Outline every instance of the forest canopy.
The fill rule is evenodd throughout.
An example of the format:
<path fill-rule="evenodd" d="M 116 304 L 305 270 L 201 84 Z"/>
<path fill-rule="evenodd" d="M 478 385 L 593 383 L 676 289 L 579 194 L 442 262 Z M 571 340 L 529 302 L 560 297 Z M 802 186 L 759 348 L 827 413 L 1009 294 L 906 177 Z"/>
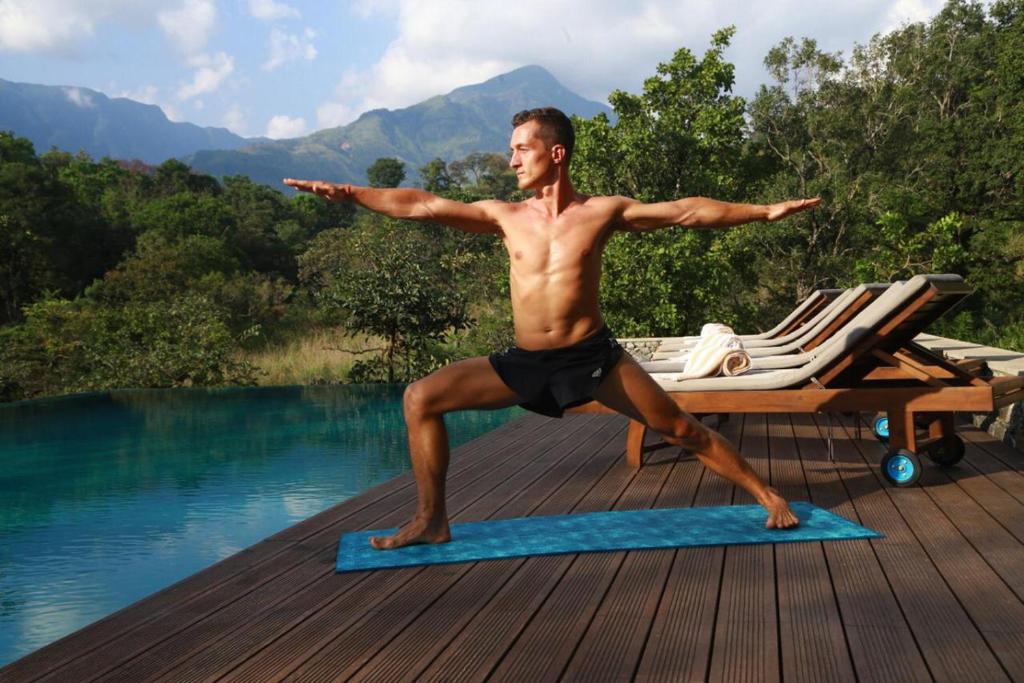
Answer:
<path fill-rule="evenodd" d="M 613 92 L 609 99 L 617 118 L 578 119 L 572 178 L 581 192 L 626 195 L 648 202 L 695 196 L 758 203 L 821 195 L 821 207 L 783 221 L 718 231 L 674 229 L 614 236 L 605 251 L 602 305 L 609 324 L 619 337 L 690 334 L 711 319 L 748 331 L 765 329 L 813 289 L 875 281 L 888 282 L 925 272 L 960 272 L 977 292 L 935 332 L 1024 352 L 1024 0 L 1002 0 L 989 5 L 952 0 L 930 22 L 907 25 L 842 54 L 823 52 L 812 38 L 785 38 L 764 59 L 772 79 L 748 101 L 733 94 L 734 66 L 723 58 L 734 29 L 718 30 L 703 56 L 680 48 L 645 81 L 641 93 Z M 350 381 L 408 381 L 452 359 L 484 353 L 511 341 L 506 258 L 499 240 L 422 223 L 396 221 L 308 196 L 290 197 L 238 175 L 217 180 L 173 159 L 155 167 L 56 151 L 37 153 L 26 139 L 0 132 L 0 401 L 120 387 L 248 384 L 259 380 L 246 355 L 333 325 L 381 339 L 349 372 Z M 422 187 L 455 199 L 519 198 L 504 155 L 481 152 L 460 160 L 435 159 L 417 171 Z M 376 186 L 395 186 L 407 175 L 400 159 L 380 159 L 370 170 Z"/>

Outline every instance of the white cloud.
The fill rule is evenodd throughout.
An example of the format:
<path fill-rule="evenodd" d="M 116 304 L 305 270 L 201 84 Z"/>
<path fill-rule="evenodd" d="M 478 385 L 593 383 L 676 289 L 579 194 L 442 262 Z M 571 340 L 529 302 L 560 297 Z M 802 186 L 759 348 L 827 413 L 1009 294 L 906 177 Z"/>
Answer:
<path fill-rule="evenodd" d="M 355 119 L 359 113 L 354 108 L 339 102 L 331 102 L 329 101 L 319 105 L 316 111 L 318 129 L 331 128 L 347 124 Z"/>
<path fill-rule="evenodd" d="M 152 21 L 152 14 L 158 0 L 0 0 L 0 50 L 34 53 L 71 54 L 85 41 L 93 37 L 98 24 L 108 20 L 113 20 L 134 25 L 144 24 Z"/>
<path fill-rule="evenodd" d="M 894 0 L 885 16 L 885 22 L 878 30 L 882 32 L 888 32 L 908 23 L 925 21 L 938 12 L 944 4 L 944 0 Z"/>
<path fill-rule="evenodd" d="M 397 13 L 401 5 L 401 0 L 354 0 L 351 4 L 352 11 L 358 16 L 362 18 L 369 18 L 371 15 L 384 13 L 393 14 Z"/>
<path fill-rule="evenodd" d="M 238 135 L 245 137 L 249 136 L 247 118 L 238 104 L 232 104 L 225 113 L 222 119 L 223 126 Z"/>
<path fill-rule="evenodd" d="M 300 17 L 299 11 L 293 7 L 284 3 L 280 3 L 273 0 L 249 0 L 248 5 L 250 13 L 253 17 L 260 19 L 269 21 L 292 17 L 296 18 Z"/>
<path fill-rule="evenodd" d="M 185 56 L 191 57 L 200 53 L 205 47 L 213 30 L 216 18 L 216 10 L 213 0 L 183 0 L 178 7 L 162 11 L 157 14 L 157 20 L 161 28 Z"/>
<path fill-rule="evenodd" d="M 303 34 L 290 34 L 275 28 L 270 33 L 270 55 L 267 60 L 261 67 L 265 70 L 270 71 L 287 62 L 300 59 L 313 60 L 317 55 L 317 51 L 311 40 L 316 37 L 316 33 L 310 28 L 306 28 Z"/>
<path fill-rule="evenodd" d="M 318 121 L 337 120 L 339 111 L 352 118 L 373 107 L 406 107 L 428 97 L 529 64 L 538 64 L 550 70 L 568 88 L 586 97 L 602 102 L 613 89 L 641 91 L 644 79 L 654 74 L 658 63 L 669 61 L 676 50 L 684 46 L 700 57 L 708 47 L 712 32 L 732 24 L 738 29 L 725 58 L 736 65 L 736 93 L 751 96 L 768 78 L 762 62 L 769 49 L 787 36 L 816 38 L 822 50 L 850 52 L 855 42 L 865 43 L 873 34 L 909 21 L 925 20 L 941 8 L 943 0 L 838 0 L 825 4 L 803 0 L 781 0 L 751 4 L 744 0 L 641 0 L 637 3 L 623 3 L 618 0 L 518 0 L 512 13 L 504 0 L 480 0 L 470 3 L 435 0 L 361 0 L 352 5 L 352 13 L 363 18 L 376 14 L 396 17 L 398 34 L 375 65 L 355 76 L 344 76 L 331 97 L 318 109 Z"/>
<path fill-rule="evenodd" d="M 198 55 L 189 59 L 189 64 L 196 69 L 191 83 L 181 86 L 178 91 L 178 97 L 182 100 L 190 99 L 200 94 L 217 90 L 226 77 L 234 71 L 234 59 L 222 51 L 212 55 Z"/>
<path fill-rule="evenodd" d="M 147 104 L 158 104 L 157 100 L 159 89 L 154 85 L 146 85 L 134 90 L 122 90 L 114 96 L 130 99 Z"/>
<path fill-rule="evenodd" d="M 76 87 L 71 87 L 69 88 L 65 88 L 65 93 L 68 99 L 77 106 L 81 108 L 91 108 L 96 106 L 90 94 Z"/>
<path fill-rule="evenodd" d="M 272 117 L 268 123 L 266 131 L 266 137 L 274 139 L 294 138 L 303 135 L 306 131 L 306 121 L 302 118 L 292 118 L 286 115 L 277 115 Z"/>
<path fill-rule="evenodd" d="M 158 106 L 162 110 L 169 120 L 176 122 L 183 122 L 184 118 L 178 108 L 172 104 L 163 101 L 159 89 L 154 85 L 148 85 L 132 90 L 120 90 L 115 96 L 130 99 L 142 103 Z"/>

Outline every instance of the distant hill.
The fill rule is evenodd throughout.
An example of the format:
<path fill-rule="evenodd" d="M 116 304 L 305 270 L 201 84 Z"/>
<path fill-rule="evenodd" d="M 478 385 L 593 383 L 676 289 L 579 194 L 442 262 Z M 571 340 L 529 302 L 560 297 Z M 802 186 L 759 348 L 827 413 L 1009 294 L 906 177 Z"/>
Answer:
<path fill-rule="evenodd" d="M 567 113 L 589 118 L 601 112 L 612 113 L 606 105 L 584 99 L 564 87 L 546 70 L 538 66 L 526 66 L 478 84 L 463 87 L 403 109 L 369 111 L 347 126 L 322 130 L 302 138 L 267 142 L 233 150 L 200 151 L 185 160 L 195 168 L 217 176 L 242 174 L 282 190 L 280 179 L 284 177 L 322 178 L 342 182 L 365 183 L 367 168 L 379 157 L 395 157 L 407 163 L 407 178 L 415 178 L 416 169 L 437 157 L 449 161 L 463 158 L 473 152 L 504 152 L 511 132 L 510 120 L 515 111 L 542 106 L 556 106 Z"/>
<path fill-rule="evenodd" d="M 202 127 L 189 123 L 170 122 L 159 107 L 123 98 L 112 98 L 91 89 L 66 86 L 50 86 L 11 82 L 0 79 L 0 130 L 9 130 L 32 141 L 37 151 L 41 153 L 53 147 L 72 152 L 83 150 L 96 159 L 105 156 L 120 159 L 138 159 L 151 164 L 158 164 L 168 159 L 185 157 L 201 149 L 234 149 L 266 139 L 245 139 L 224 128 Z"/>

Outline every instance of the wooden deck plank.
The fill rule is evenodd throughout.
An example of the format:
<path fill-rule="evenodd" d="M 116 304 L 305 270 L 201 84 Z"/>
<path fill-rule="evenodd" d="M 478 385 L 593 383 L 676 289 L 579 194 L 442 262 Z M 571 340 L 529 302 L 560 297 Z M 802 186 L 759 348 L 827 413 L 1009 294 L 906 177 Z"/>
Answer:
<path fill-rule="evenodd" d="M 292 670 L 287 672 L 287 679 L 298 681 L 317 681 L 326 679 L 345 679 L 356 673 L 382 647 L 408 627 L 430 607 L 442 612 L 446 602 L 442 597 L 466 577 L 473 577 L 487 573 L 486 563 L 464 563 L 456 565 L 440 565 L 427 567 L 403 593 L 382 597 L 375 607 L 351 628 L 336 634 L 326 645 L 315 652 L 292 652 Z M 526 487 L 544 471 L 533 468 L 534 472 L 524 471 L 524 478 L 503 477 L 501 486 L 457 515 L 453 515 L 453 519 L 481 519 L 491 517 L 509 504 L 530 496 Z M 550 449 L 546 467 L 571 459 L 581 440 L 575 439 L 563 449 Z M 501 561 L 506 571 L 519 560 Z M 431 604 L 436 598 L 438 602 L 435 609 Z"/>
<path fill-rule="evenodd" d="M 251 629 L 232 633 L 228 642 L 219 645 L 213 658 L 208 652 L 191 654 L 187 666 L 192 680 L 218 675 L 227 671 L 240 680 L 258 680 L 294 663 L 296 653 L 328 645 L 334 636 L 355 624 L 369 611 L 375 609 L 382 594 L 408 595 L 425 568 L 413 568 L 384 572 L 360 572 L 334 575 L 334 559 L 339 533 L 352 527 L 334 528 L 318 541 L 317 552 L 321 557 L 318 579 L 289 601 L 294 613 L 258 615 Z M 463 487 L 449 488 L 449 512 L 455 520 L 480 500 L 482 496 L 500 486 L 512 487 L 511 478 L 518 474 L 543 470 L 548 461 L 544 459 L 564 455 L 563 447 L 591 422 L 574 420 L 562 426 L 562 433 L 552 437 L 529 442 L 505 460 L 490 463 L 485 474 Z M 409 490 L 409 498 L 383 518 L 374 522 L 373 527 L 394 526 L 408 520 L 410 506 L 414 504 L 414 492 Z M 516 494 L 517 488 L 502 498 L 500 492 L 492 497 L 496 503 Z M 168 672 L 168 680 L 182 680 L 182 672 Z M 371 583 L 358 582 L 369 577 Z"/>
<path fill-rule="evenodd" d="M 671 571 L 636 673 L 636 679 L 642 681 L 703 681 L 707 677 L 725 553 L 725 547 L 700 547 L 675 550 Z M 732 483 L 708 470 L 703 470 L 693 506 L 714 506 L 731 504 L 734 495 Z M 720 433 L 735 444 L 741 443 L 743 415 L 721 425 Z"/>
<path fill-rule="evenodd" d="M 1020 600 L 1024 598 L 1024 506 L 997 487 L 986 477 L 972 468 L 954 467 L 946 469 L 929 467 L 922 473 L 922 487 L 938 508 L 942 510 L 953 524 Z"/>
<path fill-rule="evenodd" d="M 730 682 L 747 681 L 758 683 L 779 680 L 781 676 L 779 651 L 774 549 L 770 544 L 749 546 L 729 546 L 726 550 L 709 680 Z M 761 478 L 768 481 L 770 474 L 766 419 L 762 414 L 748 415 L 745 422 L 741 452 Z M 737 488 L 734 504 L 751 504 L 755 502 L 745 491 Z"/>
<path fill-rule="evenodd" d="M 885 538 L 871 542 L 889 583 L 892 587 L 933 677 L 941 681 L 983 680 L 992 681 L 1008 680 L 1005 671 L 921 544 L 896 504 L 910 489 L 896 489 L 883 484 L 877 468 L 883 446 L 870 440 L 844 440 L 837 443 L 836 457 L 845 465 L 853 464 L 854 468 L 841 467 L 839 471 L 863 524 L 884 534 Z"/>
<path fill-rule="evenodd" d="M 932 681 L 931 675 L 869 540 L 853 540 L 822 544 L 853 667 L 859 681 Z M 808 486 L 811 502 L 840 516 L 863 524 L 839 474 L 840 467 L 851 476 L 870 476 L 864 463 L 848 463 L 843 460 L 830 461 L 823 434 L 809 415 L 792 415 L 795 438 Z M 833 431 L 836 447 L 848 451 L 853 447 L 845 440 L 846 434 L 841 428 Z"/>
<path fill-rule="evenodd" d="M 996 558 L 990 555 L 987 562 L 970 541 L 984 542 L 992 552 L 995 545 L 1012 538 L 960 489 L 929 464 L 924 467 L 921 485 L 894 492 L 893 499 L 924 549 L 1012 680 L 1024 680 L 1024 650 L 1020 646 L 1024 632 L 1024 605 L 988 562 Z M 1017 545 L 1016 552 L 1002 564 L 1012 565 L 1006 570 L 1019 581 L 1024 556 Z M 957 508 L 959 526 L 947 514 L 947 509 L 936 504 L 935 493 Z"/>
<path fill-rule="evenodd" d="M 338 535 L 345 529 L 389 527 L 407 520 L 415 498 L 411 475 L 404 475 L 323 512 L 1 670 L 0 680 L 131 681 L 400 680 L 778 680 L 1024 680 L 1024 457 L 975 428 L 963 429 L 968 452 L 960 466 L 943 471 L 926 462 L 921 486 L 898 490 L 885 483 L 877 469 L 883 449 L 866 430 L 858 441 L 846 422 L 835 429 L 836 463 L 828 462 L 823 421 L 808 415 L 768 416 L 736 416 L 723 426 L 756 470 L 790 498 L 805 499 L 886 534 L 881 540 L 567 555 L 335 575 L 333 565 Z M 623 418 L 579 414 L 560 421 L 530 416 L 457 449 L 448 480 L 452 519 L 479 519 L 578 511 L 753 502 L 747 495 L 676 449 L 653 450 L 640 471 L 623 464 Z"/>
<path fill-rule="evenodd" d="M 966 443 L 975 445 L 975 449 L 968 448 L 965 458 L 969 464 L 986 474 L 992 482 L 1024 504 L 1024 458 L 1017 452 L 988 434 L 977 429 L 961 429 L 959 433 L 964 437 Z"/>
<path fill-rule="evenodd" d="M 237 579 L 223 585 L 216 591 L 205 591 L 199 598 L 167 612 L 162 617 L 108 643 L 60 670 L 53 680 L 86 681 L 90 675 L 104 674 L 106 678 L 122 677 L 126 680 L 142 680 L 144 674 L 156 676 L 190 654 L 192 646 L 207 650 L 211 638 L 245 635 L 253 638 L 260 630 L 262 620 L 251 630 L 224 628 L 224 624 L 246 623 L 266 610 L 277 612 L 282 600 L 300 592 L 308 593 L 310 587 L 330 574 L 334 559 L 329 544 L 336 541 L 340 526 L 362 528 L 370 525 L 395 523 L 406 518 L 410 492 L 415 489 L 411 485 L 403 487 L 405 496 L 388 495 L 373 505 L 360 508 L 355 513 L 325 516 L 335 520 L 334 526 L 306 525 L 314 533 L 301 541 L 279 541 L 286 546 L 282 552 L 251 568 Z M 457 497 L 488 480 L 496 465 L 520 467 L 520 453 L 531 448 L 532 440 L 513 441 L 500 451 L 484 459 L 464 459 L 465 464 L 456 468 L 450 481 Z M 345 575 L 337 586 L 338 591 L 353 586 L 366 577 L 364 573 Z M 115 664 L 118 674 L 109 673 Z M 281 617 L 294 616 L 282 611 Z"/>
<path fill-rule="evenodd" d="M 633 551 L 628 554 L 569 663 L 563 677 L 567 680 L 627 680 L 633 677 L 647 641 L 676 554 L 674 550 Z M 692 507 L 704 467 L 695 459 L 677 454 L 673 462 L 661 465 L 672 468 L 663 488 L 658 493 L 651 507 Z"/>
<path fill-rule="evenodd" d="M 480 609 L 462 631 L 439 652 L 427 669 L 420 673 L 418 681 L 477 681 L 491 672 L 578 556 L 563 555 L 550 557 L 529 558 L 525 564 L 486 606 Z M 565 497 L 571 506 L 575 506 L 595 487 L 618 491 L 621 482 L 632 478 L 632 472 L 621 464 L 625 435 L 623 430 L 607 441 L 595 458 L 588 461 L 562 489 L 560 495 Z M 564 507 L 558 498 L 550 497 L 532 512 L 539 515 L 555 514 Z M 612 480 L 612 487 L 601 484 Z"/>
<path fill-rule="evenodd" d="M 966 441 L 965 455 L 960 463 L 944 471 L 972 498 L 980 504 L 1010 532 L 1020 541 L 1024 542 L 1024 521 L 1019 514 L 1024 504 L 1023 500 L 1004 488 L 997 480 L 998 474 L 1014 474 L 1007 471 L 1007 467 L 992 457 L 977 444 Z"/>
<path fill-rule="evenodd" d="M 297 534 L 308 534 L 310 529 L 321 528 L 339 514 L 356 514 L 384 498 L 412 485 L 410 480 L 397 477 L 372 488 L 346 501 L 343 512 L 336 506 L 309 518 L 161 590 L 51 644 L 16 661 L 4 669 L 7 675 L 25 679 L 34 679 L 65 665 L 118 638 L 178 611 L 190 601 L 202 598 L 206 593 L 218 590 L 265 562 L 272 561 L 288 547 L 282 541 Z M 469 466 L 479 449 L 505 446 L 518 440 L 528 439 L 537 427 L 544 424 L 544 417 L 529 415 L 496 428 L 483 438 L 466 444 L 456 450 L 456 467 Z M 145 617 L 139 607 L 145 603 Z"/>
<path fill-rule="evenodd" d="M 561 676 L 625 560 L 626 552 L 580 554 L 544 604 L 520 635 L 493 673 L 492 678 L 497 681 L 528 681 L 551 680 Z M 662 450 L 646 460 L 643 468 L 634 472 L 627 487 L 614 495 L 599 495 L 597 488 L 578 505 L 578 511 L 643 509 L 652 506 L 671 470 L 677 455 Z"/>
<path fill-rule="evenodd" d="M 450 642 L 458 636 L 475 616 L 484 611 L 503 587 L 514 581 L 522 570 L 529 569 L 530 558 L 518 558 L 513 560 L 481 562 L 472 568 L 469 574 L 452 587 L 434 607 L 411 624 L 397 637 L 381 649 L 360 669 L 352 676 L 352 680 L 379 681 L 419 681 L 424 669 L 431 665 Z M 540 480 L 501 510 L 501 517 L 512 516 L 520 517 L 538 514 L 569 514 L 586 491 L 581 489 L 575 498 L 568 496 L 564 487 L 591 463 L 606 473 L 616 462 L 622 467 L 622 441 L 625 436 L 626 420 L 616 417 L 602 419 L 606 424 L 581 443 L 576 452 L 548 471 Z M 564 556 L 561 563 L 552 561 L 541 563 L 544 567 L 557 568 L 565 561 Z M 521 593 L 533 590 L 520 581 L 515 582 Z M 597 478 L 591 477 L 586 482 L 592 487 Z"/>
<path fill-rule="evenodd" d="M 775 550 L 778 593 L 779 625 L 783 672 L 788 681 L 854 681 L 855 676 L 822 543 L 779 544 Z M 769 445 L 772 485 L 788 500 L 809 500 L 810 495 L 793 429 L 788 415 L 769 415 L 768 420 Z"/>

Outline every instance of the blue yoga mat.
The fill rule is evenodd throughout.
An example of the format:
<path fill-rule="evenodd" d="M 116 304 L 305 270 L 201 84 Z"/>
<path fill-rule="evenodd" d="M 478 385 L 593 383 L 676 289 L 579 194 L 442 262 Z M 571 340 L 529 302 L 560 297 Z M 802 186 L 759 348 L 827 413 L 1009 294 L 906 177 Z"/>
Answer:
<path fill-rule="evenodd" d="M 765 529 L 766 513 L 760 505 L 653 509 L 602 512 L 457 523 L 451 525 L 452 540 L 444 544 L 410 546 L 384 551 L 376 550 L 369 545 L 369 537 L 393 534 L 397 529 L 348 532 L 341 536 L 335 570 L 342 572 L 569 553 L 721 545 L 879 538 L 880 534 L 808 503 L 796 502 L 790 505 L 801 522 L 798 527 L 785 530 Z"/>

